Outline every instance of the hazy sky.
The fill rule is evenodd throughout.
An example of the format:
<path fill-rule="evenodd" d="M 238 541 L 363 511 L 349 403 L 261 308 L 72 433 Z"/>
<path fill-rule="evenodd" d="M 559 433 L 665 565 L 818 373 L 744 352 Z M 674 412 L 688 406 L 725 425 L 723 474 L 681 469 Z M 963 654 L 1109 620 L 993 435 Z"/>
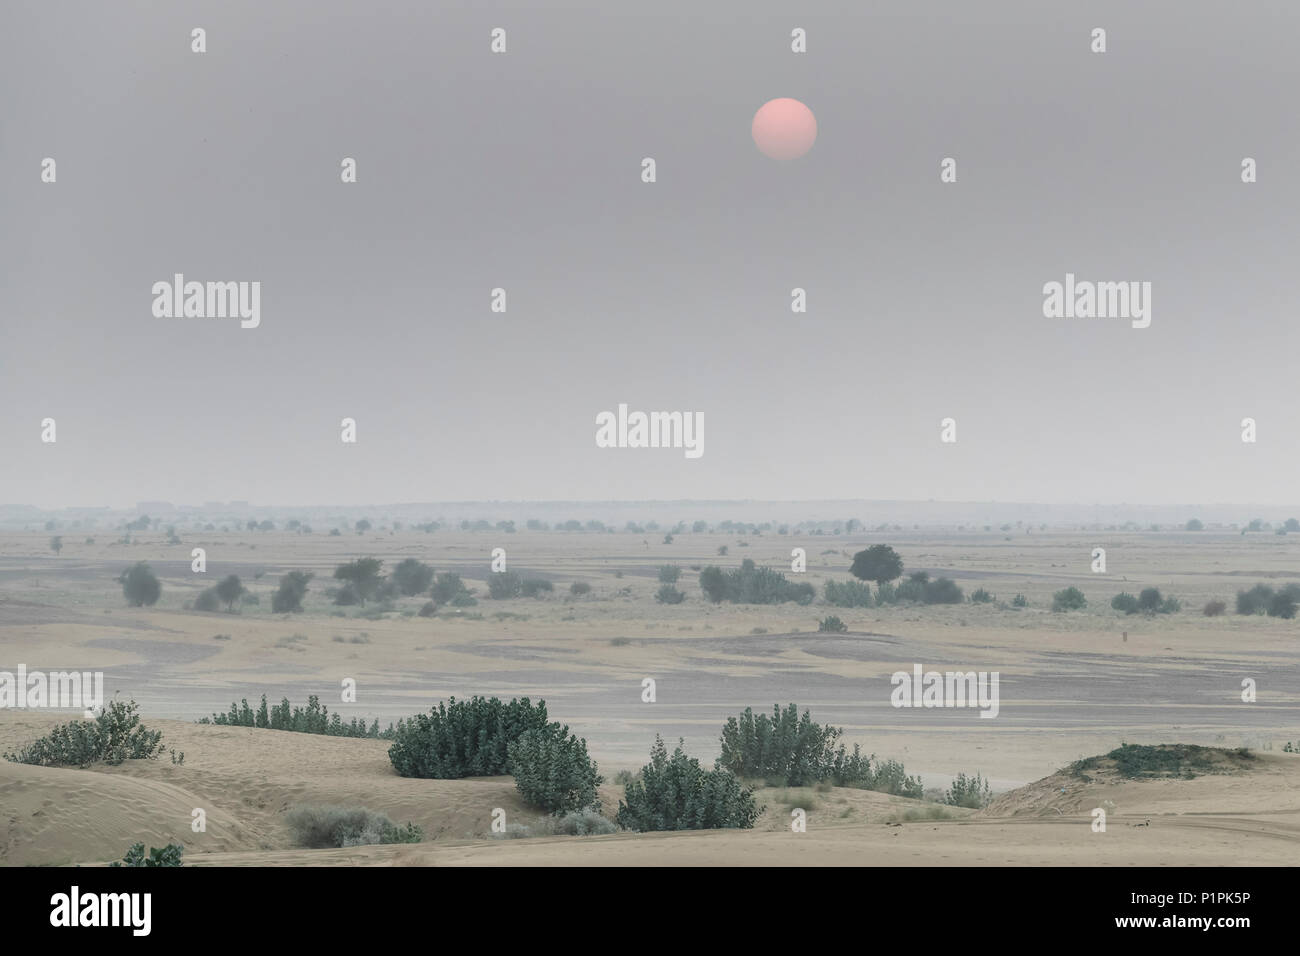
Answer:
<path fill-rule="evenodd" d="M 619 3 L 231 2 L 33 3 L 0 7 L 0 499 L 51 506 L 238 499 L 283 504 L 479 499 L 814 498 L 1296 502 L 1300 441 L 1295 280 L 1300 248 L 1300 132 L 1292 107 L 1300 71 L 1298 4 L 949 2 L 643 4 Z M 151 286 L 178 271 L 195 280 L 261 281 L 261 327 L 241 330 L 238 320 L 154 318 Z M 705 454 L 595 447 L 595 416 L 618 406 L 704 413 Z M 1152 283 L 1151 327 L 1135 330 L 1126 319 L 1045 319 L 1042 286 L 1070 272 L 1082 279 Z M 756 152 L 749 121 L 765 100 L 789 95 L 815 111 L 820 136 L 808 156 L 781 164 Z M 491 28 L 507 29 L 508 54 L 489 53 Z M 356 157 L 359 183 L 340 183 L 341 158 Z M 358 420 L 358 444 L 340 442 L 341 418 Z M 1107 29 L 1108 53 L 1089 52 L 1092 27 Z M 808 314 L 791 314 L 790 290 L 807 289 Z M 489 312 L 489 291 L 507 289 L 508 313 Z M 939 183 L 940 160 L 957 159 L 958 182 Z M 957 444 L 939 443 L 942 418 L 957 419 Z M 808 53 L 789 52 L 792 28 L 808 30 Z M 208 53 L 190 53 L 191 28 L 206 28 Z M 1258 160 L 1258 183 L 1239 180 L 1245 156 Z M 57 184 L 40 182 L 42 158 L 57 160 Z M 44 417 L 57 419 L 57 444 L 39 440 Z M 1246 416 L 1258 420 L 1258 443 L 1239 440 Z M 656 158 L 658 182 L 640 182 L 645 156 Z"/>

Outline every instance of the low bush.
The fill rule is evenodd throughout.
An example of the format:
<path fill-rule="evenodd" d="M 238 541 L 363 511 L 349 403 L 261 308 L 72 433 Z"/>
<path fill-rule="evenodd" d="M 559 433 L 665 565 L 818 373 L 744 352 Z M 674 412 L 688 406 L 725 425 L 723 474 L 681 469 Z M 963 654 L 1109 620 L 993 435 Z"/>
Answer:
<path fill-rule="evenodd" d="M 432 709 L 428 715 L 420 714 L 398 723 L 389 755 L 395 770 L 400 776 L 442 779 L 506 774 L 510 772 L 508 745 L 530 730 L 545 730 L 549 723 L 544 700 L 533 704 L 528 697 L 504 703 L 499 699 L 475 696 L 470 701 L 457 701 L 454 697 Z"/>
<path fill-rule="evenodd" d="M 519 793 L 527 804 L 552 814 L 560 814 L 598 805 L 597 788 L 604 782 L 595 763 L 588 756 L 585 740 L 569 733 L 567 726 L 552 723 L 542 728 L 527 731 L 508 744 L 507 750 L 510 767 Z"/>
<path fill-rule="evenodd" d="M 826 581 L 824 585 L 824 595 L 827 603 L 835 607 L 846 608 L 871 607 L 873 603 L 870 586 L 863 582 L 853 580 L 844 582 Z"/>
<path fill-rule="evenodd" d="M 959 773 L 945 794 L 941 802 L 950 806 L 981 809 L 988 805 L 992 798 L 989 783 L 978 774 L 968 777 L 963 773 Z"/>
<path fill-rule="evenodd" d="M 16 751 L 3 754 L 9 762 L 45 766 L 70 766 L 84 768 L 100 762 L 117 766 L 127 760 L 154 759 L 163 751 L 162 732 L 149 730 L 141 724 L 136 701 L 112 700 L 94 720 L 79 720 L 55 727 L 47 735 Z"/>
<path fill-rule="evenodd" d="M 689 757 L 683 752 L 681 741 L 670 758 L 662 739 L 658 735 L 650 753 L 650 761 L 626 787 L 624 799 L 619 804 L 617 822 L 624 829 L 646 831 L 728 828 L 752 828 L 761 810 L 755 802 L 752 790 L 743 786 L 734 774 L 724 769 L 704 770 L 697 759 Z"/>
<path fill-rule="evenodd" d="M 122 861 L 115 861 L 109 864 L 110 867 L 180 867 L 184 865 L 182 861 L 183 853 L 183 846 L 176 844 L 169 844 L 162 848 L 151 848 L 146 856 L 144 844 L 138 842 L 131 846 Z"/>
<path fill-rule="evenodd" d="M 423 835 L 422 827 L 410 823 L 400 827 L 394 824 L 387 815 L 362 808 L 350 808 L 335 806 L 298 806 L 289 811 L 285 818 L 295 845 L 309 848 L 337 848 L 366 845 L 421 842 Z"/>
<path fill-rule="evenodd" d="M 1065 612 L 1083 609 L 1087 605 L 1086 596 L 1076 587 L 1072 586 L 1054 593 L 1052 608 L 1053 612 Z"/>

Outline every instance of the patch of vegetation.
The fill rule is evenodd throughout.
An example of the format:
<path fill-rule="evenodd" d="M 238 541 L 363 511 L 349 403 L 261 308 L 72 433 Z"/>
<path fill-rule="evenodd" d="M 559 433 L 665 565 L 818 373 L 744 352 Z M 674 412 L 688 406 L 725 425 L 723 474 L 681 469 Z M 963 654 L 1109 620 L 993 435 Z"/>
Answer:
<path fill-rule="evenodd" d="M 230 709 L 226 714 L 214 714 L 209 718 L 201 718 L 197 723 L 208 725 L 253 727 L 330 736 L 377 739 L 394 739 L 396 730 L 391 723 L 387 731 L 380 731 L 377 719 L 367 727 L 363 720 L 355 718 L 346 724 L 337 712 L 330 714 L 327 706 L 321 706 L 318 695 L 310 695 L 307 707 L 291 707 L 289 699 L 284 697 L 280 704 L 268 708 L 267 696 L 263 694 L 259 708 L 255 712 L 244 698 L 239 706 L 232 702 Z"/>
<path fill-rule="evenodd" d="M 47 735 L 14 752 L 6 752 L 3 757 L 10 762 L 50 767 L 65 766 L 84 768 L 100 762 L 116 766 L 127 760 L 154 759 L 163 751 L 162 732 L 149 730 L 141 724 L 136 701 L 112 700 L 94 720 L 80 720 L 57 726 Z"/>
<path fill-rule="evenodd" d="M 314 849 L 350 847 L 354 846 L 422 842 L 423 829 L 412 823 L 399 827 L 385 814 L 362 808 L 305 805 L 292 808 L 285 817 L 295 845 Z"/>
<path fill-rule="evenodd" d="M 1264 614 L 1285 619 L 1295 619 L 1300 602 L 1300 584 L 1292 583 L 1277 591 L 1265 584 L 1259 584 L 1247 591 L 1239 591 L 1236 598 L 1236 609 L 1238 614 Z"/>
<path fill-rule="evenodd" d="M 672 584 L 665 583 L 661 585 L 656 593 L 655 598 L 657 603 L 671 605 L 681 604 L 685 599 L 686 595 Z"/>
<path fill-rule="evenodd" d="M 843 733 L 841 728 L 816 724 L 806 709 L 801 716 L 792 702 L 785 709 L 775 704 L 771 716 L 753 713 L 750 707 L 737 717 L 730 717 L 722 729 L 720 755 L 715 765 L 746 779 L 759 779 L 778 786 L 806 786 L 828 781 L 836 785 L 884 792 L 911 797 L 921 797 L 922 789 L 919 779 L 907 776 L 901 763 L 886 761 L 873 764 L 874 755 L 864 756 L 856 744 L 850 753 L 843 744 L 836 745 Z"/>
<path fill-rule="evenodd" d="M 871 607 L 874 603 L 869 585 L 860 581 L 845 581 L 847 582 L 826 581 L 824 585 L 824 596 L 827 603 L 835 607 L 846 608 Z"/>
<path fill-rule="evenodd" d="M 1120 747 L 1104 755 L 1089 757 L 1071 764 L 1065 771 L 1086 781 L 1093 779 L 1088 772 L 1113 768 L 1122 777 L 1129 779 L 1149 779 L 1160 778 L 1191 779 L 1197 776 L 1239 772 L 1247 768 L 1256 757 L 1247 748 L 1227 749 L 1185 744 L 1140 745 L 1123 743 Z"/>
<path fill-rule="evenodd" d="M 398 723 L 389 755 L 395 770 L 400 776 L 439 779 L 452 779 L 475 776 L 491 776 L 510 773 L 509 744 L 529 731 L 545 731 L 549 722 L 544 700 L 534 705 L 527 697 L 504 703 L 499 698 L 474 697 L 468 701 L 458 701 L 453 697 L 431 709 L 428 715 L 420 714 Z"/>
<path fill-rule="evenodd" d="M 624 829 L 640 831 L 657 831 L 728 828 L 752 828 L 762 808 L 756 805 L 752 790 L 743 786 L 734 774 L 724 769 L 704 770 L 698 760 L 685 755 L 681 740 L 670 758 L 661 737 L 657 737 L 650 753 L 650 761 L 626 787 L 624 799 L 618 804 L 617 823 Z"/>
<path fill-rule="evenodd" d="M 508 759 L 518 792 L 527 804 L 552 814 L 562 814 L 590 807 L 599 808 L 597 788 L 604 782 L 594 761 L 589 758 L 585 740 L 570 733 L 567 726 L 551 723 L 539 729 L 526 731 L 507 745 Z"/>
<path fill-rule="evenodd" d="M 489 596 L 495 600 L 503 600 L 518 597 L 522 590 L 523 582 L 519 575 L 515 571 L 492 572 L 488 576 Z"/>
<path fill-rule="evenodd" d="M 136 607 L 156 605 L 161 593 L 161 584 L 146 562 L 141 561 L 123 572 L 117 580 L 122 586 L 123 593 L 130 606 Z"/>
<path fill-rule="evenodd" d="M 137 842 L 130 847 L 122 861 L 115 861 L 109 864 L 110 867 L 180 867 L 184 865 L 182 861 L 183 853 L 183 846 L 176 844 L 168 844 L 162 848 L 150 848 L 147 856 L 143 843 Z"/>
<path fill-rule="evenodd" d="M 992 798 L 990 784 L 977 773 L 969 777 L 963 773 L 959 773 L 940 801 L 949 806 L 981 809 L 989 805 Z"/>
<path fill-rule="evenodd" d="M 976 604 L 986 604 L 995 602 L 995 596 L 982 587 L 974 591 L 970 596 L 970 602 Z"/>
<path fill-rule="evenodd" d="M 594 809 L 581 809 L 571 811 L 560 816 L 553 816 L 547 820 L 547 829 L 549 834 L 577 836 L 600 835 L 618 832 L 619 826 Z"/>
<path fill-rule="evenodd" d="M 724 601 L 743 604 L 776 604 L 790 602 L 806 605 L 811 603 L 816 593 L 814 587 L 807 582 L 793 583 L 788 581 L 784 573 L 765 567 L 758 567 L 752 559 L 745 559 L 740 568 L 726 571 L 716 566 L 704 567 L 699 576 L 699 584 L 706 597 L 715 605 Z"/>
<path fill-rule="evenodd" d="M 1083 609 L 1087 605 L 1086 596 L 1076 587 L 1072 586 L 1054 593 L 1052 608 L 1053 612 L 1065 612 Z"/>
<path fill-rule="evenodd" d="M 848 628 L 839 616 L 831 615 L 819 620 L 818 632 L 841 633 L 847 632 Z"/>

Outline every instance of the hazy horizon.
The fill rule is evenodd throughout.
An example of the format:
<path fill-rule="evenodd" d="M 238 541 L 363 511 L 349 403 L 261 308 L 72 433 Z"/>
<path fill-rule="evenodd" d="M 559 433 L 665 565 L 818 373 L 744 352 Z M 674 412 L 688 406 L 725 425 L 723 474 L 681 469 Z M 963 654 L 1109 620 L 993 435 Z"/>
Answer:
<path fill-rule="evenodd" d="M 1300 454 L 1293 319 L 1300 128 L 1287 120 L 1300 6 L 1262 0 L 1236 16 L 1167 1 L 1067 9 L 1021 0 L 990 6 L 959 3 L 750 3 L 743 18 L 705 6 L 617 12 L 593 3 L 439 7 L 395 0 L 353 16 L 347 3 L 290 1 L 273 5 L 23 4 L 0 13 L 0 81 L 10 93 L 0 150 L 0 255 L 7 264 L 0 380 L 0 501 L 247 500 L 280 501 L 651 499 L 1046 501 L 1278 501 L 1291 497 Z M 703 457 L 673 449 L 596 447 L 596 417 L 620 405 L 704 416 Z M 179 273 L 197 282 L 260 282 L 260 322 L 155 316 L 152 286 Z M 1067 278 L 1151 284 L 1149 328 L 1118 318 L 1045 318 L 1044 285 Z M 811 152 L 786 163 L 759 154 L 749 132 L 756 108 L 780 96 L 806 102 L 819 126 Z M 490 53 L 490 30 L 508 30 L 508 52 Z M 1241 182 L 1243 156 L 1258 161 L 1258 182 Z M 790 52 L 792 28 L 807 30 L 807 53 Z M 791 289 L 806 289 L 808 312 L 791 312 Z M 1108 52 L 1091 52 L 1090 32 L 1107 29 Z M 955 418 L 957 443 L 940 442 L 940 422 Z M 191 53 L 192 28 L 206 29 L 207 52 Z M 641 182 L 642 158 L 657 160 L 657 182 Z M 342 419 L 357 421 L 357 443 L 340 441 Z M 507 290 L 507 312 L 490 311 L 492 289 Z M 957 160 L 957 182 L 939 181 L 944 158 Z M 357 160 L 357 182 L 340 181 L 343 158 Z M 1240 440 L 1245 417 L 1258 421 L 1258 442 Z M 41 181 L 43 157 L 57 160 L 57 182 Z M 41 441 L 44 419 L 57 420 L 57 443 Z"/>

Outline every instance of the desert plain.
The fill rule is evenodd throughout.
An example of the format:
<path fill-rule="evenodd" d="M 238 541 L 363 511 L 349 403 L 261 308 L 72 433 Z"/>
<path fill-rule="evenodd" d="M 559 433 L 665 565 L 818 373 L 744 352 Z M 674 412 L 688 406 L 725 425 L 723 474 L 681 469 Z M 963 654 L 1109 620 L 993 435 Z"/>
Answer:
<path fill-rule="evenodd" d="M 1237 590 L 1300 579 L 1300 536 L 1215 531 L 900 529 L 837 534 L 631 533 L 379 529 L 362 532 L 182 531 L 177 545 L 161 531 L 71 533 L 56 556 L 47 531 L 0 531 L 0 669 L 103 671 L 107 695 L 136 700 L 144 723 L 185 756 L 79 769 L 0 763 L 0 865 L 98 864 L 116 859 L 134 842 L 184 845 L 186 865 L 1288 865 L 1300 860 L 1300 755 L 1283 749 L 1300 743 L 1300 621 L 1232 613 Z M 969 809 L 843 787 L 757 789 L 764 811 L 754 829 L 554 837 L 519 798 L 511 777 L 428 781 L 397 776 L 387 757 L 388 742 L 196 723 L 244 698 L 255 708 L 263 695 L 300 705 L 316 694 L 334 713 L 387 725 L 454 696 L 532 697 L 584 739 L 603 776 L 602 807 L 612 817 L 623 790 L 612 779 L 645 763 L 656 733 L 711 766 L 727 716 L 793 702 L 870 754 L 900 761 L 936 795 L 959 773 L 983 775 L 995 795 L 987 808 Z M 848 581 L 853 553 L 879 542 L 896 548 L 906 567 L 993 594 L 990 603 L 833 608 L 822 597 L 825 581 Z M 326 596 L 335 566 L 366 555 L 384 560 L 386 570 L 407 557 L 462 576 L 479 603 L 418 616 L 425 597 L 339 608 Z M 1061 773 L 1072 762 L 1122 745 L 1180 743 L 1251 751 L 1250 765 L 1182 780 Z M 283 816 L 302 803 L 362 806 L 423 828 L 423 843 L 312 850 L 295 847 Z M 891 674 L 920 664 L 926 670 L 999 672 L 1001 702 L 993 720 L 975 710 L 891 707 Z M 711 604 L 700 591 L 696 566 L 736 567 L 747 558 L 813 584 L 819 597 L 810 605 Z M 14 750 L 78 715 L 72 711 L 0 708 L 0 751 Z M 486 584 L 493 548 L 506 548 L 510 570 L 554 584 L 537 598 L 489 599 Z M 258 599 L 229 613 L 187 609 L 200 591 L 235 573 Z M 154 607 L 127 607 L 117 576 L 145 560 L 163 583 Z M 1112 596 L 1148 587 L 1181 600 L 1178 613 L 1126 615 L 1110 607 Z M 293 569 L 315 574 L 301 613 L 273 614 L 269 597 L 281 575 Z M 681 567 L 681 604 L 656 602 L 661 565 Z M 501 840 L 490 832 L 495 809 L 539 835 Z M 1054 613 L 1051 595 L 1073 585 L 1088 596 L 1083 610 Z M 806 549 L 806 572 L 789 571 L 794 547 Z M 819 632 L 819 620 L 834 613 L 845 632 Z M 1108 571 L 1094 574 L 1090 554 L 1106 548 Z M 192 572 L 192 548 L 206 550 L 207 572 Z M 1107 808 L 1107 832 L 1093 832 L 1092 811 Z M 807 832 L 790 830 L 794 808 L 806 810 Z M 1216 598 L 1229 606 L 1221 617 L 1201 613 Z M 340 700 L 344 681 L 356 681 L 356 702 Z M 206 831 L 190 827 L 195 808 L 205 811 Z"/>

